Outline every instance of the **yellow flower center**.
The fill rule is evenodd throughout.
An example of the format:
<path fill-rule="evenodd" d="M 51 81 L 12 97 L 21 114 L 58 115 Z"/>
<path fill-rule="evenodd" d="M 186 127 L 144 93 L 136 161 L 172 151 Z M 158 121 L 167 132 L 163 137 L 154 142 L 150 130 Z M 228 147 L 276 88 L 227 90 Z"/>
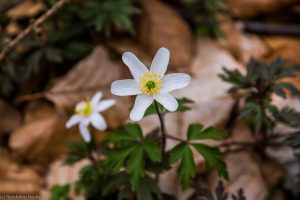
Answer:
<path fill-rule="evenodd" d="M 159 91 L 162 86 L 162 80 L 160 76 L 155 73 L 151 72 L 148 72 L 144 74 L 140 77 L 139 83 L 140 91 L 145 94 L 149 96 L 158 94 Z"/>
<path fill-rule="evenodd" d="M 82 102 L 77 105 L 79 106 L 76 106 L 75 111 L 76 114 L 80 114 L 86 116 L 90 115 L 92 112 L 92 108 L 91 103 L 88 99 L 87 101 Z"/>

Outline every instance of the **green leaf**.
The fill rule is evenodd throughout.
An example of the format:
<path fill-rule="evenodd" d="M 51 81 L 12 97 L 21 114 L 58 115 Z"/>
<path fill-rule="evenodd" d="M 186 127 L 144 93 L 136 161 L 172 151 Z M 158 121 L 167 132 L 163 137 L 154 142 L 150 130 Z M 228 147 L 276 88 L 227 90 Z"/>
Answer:
<path fill-rule="evenodd" d="M 185 112 L 191 110 L 191 108 L 187 105 L 193 103 L 194 101 L 185 97 L 181 98 L 176 98 L 178 102 L 178 109 L 175 111 L 180 112 Z"/>
<path fill-rule="evenodd" d="M 127 166 L 127 171 L 130 175 L 131 179 L 132 189 L 135 190 L 138 186 L 140 182 L 140 178 L 144 176 L 145 171 L 145 167 L 143 166 L 145 165 L 143 157 L 143 148 L 134 148 L 134 153 L 130 154 L 129 161 L 128 159 Z"/>
<path fill-rule="evenodd" d="M 183 143 L 183 142 L 179 144 L 172 149 L 169 154 L 169 160 L 171 164 L 176 162 L 177 160 L 181 159 L 181 158 L 183 155 L 185 148 L 187 148 L 188 144 L 187 143 Z"/>
<path fill-rule="evenodd" d="M 51 188 L 51 195 L 50 200 L 66 200 L 69 198 L 67 197 L 70 189 L 70 185 L 68 184 L 64 184 L 66 185 L 56 185 Z"/>
<path fill-rule="evenodd" d="M 136 141 L 136 138 L 131 135 L 130 136 L 127 132 L 121 131 L 115 131 L 111 133 L 107 136 L 108 141 L 109 140 L 117 144 L 122 143 L 126 141 Z"/>
<path fill-rule="evenodd" d="M 219 175 L 225 178 L 226 179 L 228 179 L 228 174 L 226 165 L 222 159 L 222 155 L 219 149 L 208 146 L 204 144 L 192 144 L 192 145 L 197 151 L 199 153 L 204 157 L 206 164 L 206 168 L 209 173 L 213 170 L 211 169 L 216 169 Z"/>
<path fill-rule="evenodd" d="M 184 149 L 182 159 L 180 165 L 179 164 L 178 174 L 181 179 L 181 183 L 183 187 L 184 191 L 185 190 L 189 187 L 191 179 L 195 177 L 195 174 L 196 168 L 191 149 L 188 146 Z"/>
<path fill-rule="evenodd" d="M 162 159 L 160 148 L 158 144 L 152 141 L 147 141 L 147 139 L 144 143 L 144 145 L 145 151 L 149 158 L 154 162 L 160 162 Z"/>
<path fill-rule="evenodd" d="M 173 163 L 181 159 L 181 161 L 178 170 L 178 176 L 180 177 L 181 181 L 182 187 L 184 190 L 188 188 L 190 184 L 190 179 L 194 177 L 196 168 L 195 165 L 192 152 L 188 144 L 186 143 L 180 143 L 174 148 L 170 151 L 170 158 L 169 156 L 170 163 Z"/>
<path fill-rule="evenodd" d="M 152 198 L 153 194 L 156 194 L 160 192 L 159 188 L 156 182 L 151 177 L 147 176 L 143 177 L 145 178 L 142 178 L 138 186 L 137 187 L 137 199 L 140 200 L 153 200 L 157 198 Z"/>
<path fill-rule="evenodd" d="M 277 87 L 284 88 L 288 90 L 293 94 L 300 97 L 300 90 L 293 85 L 293 84 L 285 82 L 281 82 L 276 84 Z"/>
<path fill-rule="evenodd" d="M 188 140 L 198 140 L 207 139 L 218 140 L 223 138 L 228 134 L 224 131 L 222 131 L 215 128 L 211 127 L 204 129 L 203 130 L 204 126 L 200 124 L 191 124 L 188 129 Z"/>
<path fill-rule="evenodd" d="M 81 141 L 70 141 L 65 144 L 67 147 L 68 148 L 68 152 L 66 160 L 65 160 L 64 164 L 71 165 L 81 160 L 86 158 L 91 150 L 92 150 L 92 144 L 84 142 L 85 141 L 79 140 Z"/>
<path fill-rule="evenodd" d="M 125 162 L 130 154 L 135 150 L 135 146 L 123 146 L 125 147 L 110 150 L 107 156 L 108 156 L 108 159 L 103 162 L 105 167 L 104 167 L 106 172 L 108 173 L 112 171 L 118 172 L 119 169 L 123 166 L 124 166 Z"/>
<path fill-rule="evenodd" d="M 125 127 L 124 126 L 126 132 L 130 135 L 137 140 L 142 140 L 143 138 L 142 130 L 141 129 L 140 125 L 136 123 L 131 123 L 133 124 L 126 124 Z"/>

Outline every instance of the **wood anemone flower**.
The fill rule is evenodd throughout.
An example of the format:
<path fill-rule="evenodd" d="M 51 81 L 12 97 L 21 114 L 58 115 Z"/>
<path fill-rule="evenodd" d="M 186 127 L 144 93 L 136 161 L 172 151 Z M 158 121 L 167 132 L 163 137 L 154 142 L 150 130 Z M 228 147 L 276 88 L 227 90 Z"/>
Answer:
<path fill-rule="evenodd" d="M 95 128 L 102 131 L 106 129 L 107 127 L 106 121 L 100 113 L 106 110 L 110 107 L 114 105 L 116 102 L 116 100 L 110 99 L 100 101 L 103 94 L 101 92 L 97 92 L 91 99 L 91 100 L 82 101 L 77 104 L 75 108 L 75 114 L 70 117 L 66 124 L 66 127 L 69 128 L 77 124 L 79 124 L 79 130 L 85 142 L 90 142 L 91 140 L 91 136 L 88 127 L 91 123 L 94 128 Z"/>
<path fill-rule="evenodd" d="M 164 106 L 167 110 L 172 111 L 177 110 L 178 106 L 178 102 L 169 92 L 182 88 L 186 87 L 190 82 L 191 78 L 188 74 L 182 73 L 176 73 L 165 75 L 169 61 L 170 53 L 168 49 L 163 47 L 158 50 L 151 64 L 150 71 L 132 52 L 126 52 L 122 55 L 122 59 L 125 64 L 129 69 L 134 79 L 117 80 L 112 83 L 111 90 L 112 94 L 120 96 L 124 96 L 137 95 L 133 109 L 131 110 L 130 117 L 132 121 L 138 121 L 142 119 L 147 108 L 152 104 L 154 100 L 158 102 Z"/>

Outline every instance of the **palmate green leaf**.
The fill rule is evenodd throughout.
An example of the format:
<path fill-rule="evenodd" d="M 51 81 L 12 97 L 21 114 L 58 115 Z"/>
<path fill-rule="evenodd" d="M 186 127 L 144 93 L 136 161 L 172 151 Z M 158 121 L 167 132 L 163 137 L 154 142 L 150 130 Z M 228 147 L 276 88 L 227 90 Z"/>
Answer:
<path fill-rule="evenodd" d="M 148 176 L 145 176 L 140 182 L 138 186 L 137 187 L 136 195 L 138 200 L 154 200 L 157 198 L 153 198 L 153 194 L 159 193 L 160 191 L 158 186 L 155 180 Z"/>
<path fill-rule="evenodd" d="M 89 153 L 92 149 L 92 145 L 91 143 L 87 143 L 81 140 L 79 141 L 69 141 L 65 144 L 67 147 L 68 148 L 68 152 L 66 160 L 65 160 L 64 164 L 71 165 L 87 157 Z"/>
<path fill-rule="evenodd" d="M 159 162 L 163 159 L 162 158 L 159 146 L 158 144 L 152 141 L 145 141 L 144 144 L 144 148 L 147 155 L 150 159 L 151 160 L 154 162 Z"/>
<path fill-rule="evenodd" d="M 118 130 L 108 135 L 107 138 L 109 140 L 117 145 L 123 144 L 124 142 L 133 141 L 141 141 L 143 140 L 143 136 L 141 128 L 138 124 L 133 123 L 129 124 L 131 123 L 124 125 L 124 130 Z"/>
<path fill-rule="evenodd" d="M 135 149 L 135 146 L 128 145 L 126 146 L 110 150 L 107 156 L 108 156 L 108 161 L 107 159 L 105 163 L 104 161 L 105 168 L 108 173 L 111 171 L 119 172 L 117 171 L 126 164 L 125 163 L 125 162 L 130 155 Z"/>
<path fill-rule="evenodd" d="M 176 146 L 170 151 L 169 156 L 169 160 L 171 164 L 176 162 L 177 161 L 182 158 L 184 150 L 185 150 L 186 147 L 187 149 L 188 144 L 183 142 L 182 142 Z"/>
<path fill-rule="evenodd" d="M 113 142 L 114 146 L 109 152 L 108 150 L 107 159 L 103 162 L 106 173 L 110 173 L 111 171 L 118 172 L 122 167 L 126 168 L 126 172 L 129 174 L 132 186 L 132 190 L 136 190 L 139 183 L 145 174 L 145 160 L 149 160 L 153 162 L 161 162 L 162 158 L 159 145 L 153 141 L 149 139 L 144 138 L 142 132 L 141 127 L 137 124 L 125 124 L 123 132 L 122 130 L 112 133 L 107 137 L 109 142 Z"/>
<path fill-rule="evenodd" d="M 127 163 L 127 171 L 130 175 L 131 179 L 131 182 L 133 190 L 137 190 L 136 189 L 140 182 L 142 176 L 143 178 L 145 171 L 144 155 L 144 150 L 145 149 L 136 147 L 133 152 L 133 153 L 130 154 L 129 159 Z"/>
<path fill-rule="evenodd" d="M 222 155 L 219 149 L 208 146 L 204 144 L 192 144 L 192 145 L 197 151 L 199 153 L 204 157 L 206 165 L 206 168 L 209 173 L 213 170 L 211 169 L 216 169 L 219 175 L 225 178 L 226 179 L 228 179 L 228 173 L 227 168 L 225 163 L 222 159 Z"/>
<path fill-rule="evenodd" d="M 219 130 L 215 128 L 211 127 L 204 129 L 204 126 L 201 124 L 191 124 L 188 129 L 188 140 L 196 140 L 207 139 L 218 140 L 227 136 L 227 133 L 225 131 Z"/>
<path fill-rule="evenodd" d="M 69 198 L 67 197 L 70 189 L 70 185 L 68 184 L 64 184 L 66 185 L 56 185 L 51 188 L 51 195 L 50 200 L 66 200 Z"/>
<path fill-rule="evenodd" d="M 195 169 L 196 171 L 195 163 L 194 161 L 192 152 L 188 144 L 186 143 L 180 143 L 174 148 L 170 151 L 170 158 L 169 156 L 170 163 L 173 163 L 177 161 L 177 160 L 181 160 L 178 170 L 178 176 L 179 176 L 181 180 L 182 188 L 185 190 L 189 187 L 191 179 L 191 178 L 195 177 Z"/>
<path fill-rule="evenodd" d="M 174 112 L 185 112 L 191 110 L 191 109 L 188 105 L 194 102 L 192 101 L 194 100 L 189 99 L 185 97 L 181 98 L 176 98 L 176 99 L 178 103 L 178 109 Z M 145 112 L 144 117 L 145 115 L 145 117 L 153 114 L 157 114 L 156 108 L 154 103 L 150 105 Z M 160 112 L 165 113 L 169 113 L 162 105 L 157 102 Z"/>
<path fill-rule="evenodd" d="M 130 124 L 126 124 L 124 127 L 125 131 L 130 135 L 137 140 L 139 140 L 139 141 L 143 139 L 143 136 L 141 128 L 139 125 L 140 124 L 132 123 Z"/>

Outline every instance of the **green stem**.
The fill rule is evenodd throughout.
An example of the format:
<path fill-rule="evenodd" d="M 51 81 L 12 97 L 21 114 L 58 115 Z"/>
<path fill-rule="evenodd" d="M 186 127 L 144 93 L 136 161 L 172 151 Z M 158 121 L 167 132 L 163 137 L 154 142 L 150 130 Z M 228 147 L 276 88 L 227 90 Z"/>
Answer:
<path fill-rule="evenodd" d="M 159 109 L 158 104 L 155 100 L 154 102 L 157 114 L 159 118 L 161 129 L 162 140 L 161 151 L 163 157 L 165 153 L 166 142 L 166 138 L 165 125 L 163 116 Z"/>

